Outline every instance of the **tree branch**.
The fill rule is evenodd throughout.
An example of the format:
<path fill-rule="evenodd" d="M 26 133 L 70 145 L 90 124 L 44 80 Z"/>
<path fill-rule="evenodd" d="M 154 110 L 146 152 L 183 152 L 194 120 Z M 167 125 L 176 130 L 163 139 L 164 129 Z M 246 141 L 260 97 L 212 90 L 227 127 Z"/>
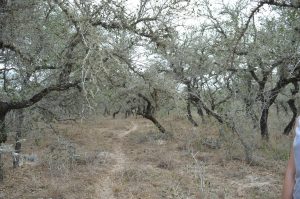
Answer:
<path fill-rule="evenodd" d="M 298 9 L 300 8 L 300 4 L 299 0 L 298 3 L 285 3 L 287 2 L 285 1 L 278 2 L 274 0 L 266 0 L 264 1 L 259 2 L 261 3 L 270 5 L 279 6 L 277 7 L 292 8 Z M 295 1 L 297 2 L 297 0 Z"/>
<path fill-rule="evenodd" d="M 34 58 L 24 54 L 25 53 L 22 53 L 20 49 L 17 48 L 14 44 L 10 44 L 4 43 L 4 42 L 0 40 L 0 49 L 4 49 L 5 48 L 10 50 L 14 52 L 18 55 L 20 56 L 20 58 L 29 63 L 32 63 L 34 59 Z"/>
<path fill-rule="evenodd" d="M 77 87 L 80 82 L 78 79 L 76 82 L 70 83 L 54 85 L 48 87 L 42 90 L 30 98 L 29 99 L 16 102 L 8 102 L 8 107 L 9 110 L 25 108 L 31 106 L 36 103 L 38 102 L 44 97 L 50 93 L 54 91 L 62 91 L 67 90 L 74 87 Z"/>

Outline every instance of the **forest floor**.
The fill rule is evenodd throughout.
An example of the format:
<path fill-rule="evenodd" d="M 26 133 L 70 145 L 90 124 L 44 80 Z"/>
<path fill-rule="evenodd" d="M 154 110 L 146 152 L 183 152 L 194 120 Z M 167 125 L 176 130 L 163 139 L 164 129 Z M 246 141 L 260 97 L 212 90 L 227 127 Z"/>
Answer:
<path fill-rule="evenodd" d="M 204 124 L 194 129 L 185 120 L 178 118 L 163 121 L 163 125 L 172 133 L 166 134 L 160 134 L 152 123 L 142 118 L 118 119 L 95 118 L 85 121 L 57 123 L 41 127 L 38 132 L 29 133 L 23 143 L 23 153 L 30 154 L 37 159 L 33 162 L 27 161 L 18 169 L 12 169 L 11 157 L 5 155 L 5 180 L 0 186 L 0 198 L 11 199 L 43 199 L 130 199 L 154 199 L 167 198 L 198 199 L 205 198 L 210 199 L 219 198 L 267 198 L 279 198 L 281 190 L 288 149 L 280 151 L 275 145 L 260 145 L 260 156 L 256 157 L 256 162 L 251 166 L 243 161 L 243 150 L 237 146 L 235 139 L 225 139 L 220 146 L 212 144 L 218 137 L 218 129 L 213 125 Z M 290 142 L 289 138 L 277 137 L 273 143 L 286 143 L 285 148 Z M 13 133 L 8 141 L 13 143 Z"/>

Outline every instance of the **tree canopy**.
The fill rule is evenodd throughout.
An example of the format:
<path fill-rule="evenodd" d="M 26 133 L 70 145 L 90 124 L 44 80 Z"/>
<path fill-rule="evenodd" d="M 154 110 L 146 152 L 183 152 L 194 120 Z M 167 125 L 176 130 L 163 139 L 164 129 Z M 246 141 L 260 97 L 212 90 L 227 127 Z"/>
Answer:
<path fill-rule="evenodd" d="M 213 117 L 221 124 L 226 124 L 239 135 L 236 125 L 240 118 L 249 118 L 249 125 L 261 133 L 263 139 L 269 139 L 268 118 L 272 106 L 288 106 L 294 114 L 283 132 L 288 134 L 298 113 L 296 96 L 299 91 L 300 71 L 300 50 L 299 1 L 278 1 L 274 0 L 248 1 L 200 1 L 172 0 L 154 1 L 150 0 L 130 1 L 123 0 L 119 1 L 109 0 L 98 1 L 38 0 L 23 1 L 19 0 L 0 0 L 0 111 L 1 143 L 6 142 L 5 117 L 8 112 L 33 106 L 51 93 L 66 91 L 72 89 L 84 97 L 89 105 L 100 104 L 115 110 L 134 111 L 161 126 L 154 116 L 159 110 L 184 103 L 187 116 L 194 126 L 200 123 L 193 119 L 191 112 L 195 109 L 203 119 L 205 114 Z"/>

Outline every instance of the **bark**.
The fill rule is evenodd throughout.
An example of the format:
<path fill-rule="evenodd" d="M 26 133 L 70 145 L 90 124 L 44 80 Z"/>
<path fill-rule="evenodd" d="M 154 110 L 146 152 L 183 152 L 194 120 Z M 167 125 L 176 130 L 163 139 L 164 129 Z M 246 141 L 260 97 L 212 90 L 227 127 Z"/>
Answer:
<path fill-rule="evenodd" d="M 287 78 L 289 79 L 283 78 L 282 78 L 277 82 L 275 87 L 269 91 L 268 92 L 270 93 L 269 97 L 265 97 L 262 92 L 259 98 L 261 101 L 263 105 L 262 110 L 262 114 L 260 120 L 260 125 L 261 135 L 262 139 L 269 141 L 268 122 L 269 110 L 270 106 L 274 103 L 278 95 L 284 87 L 291 83 L 293 83 L 295 86 L 300 79 L 300 74 L 295 74 L 295 77 Z"/>
<path fill-rule="evenodd" d="M 198 115 L 201 117 L 203 124 L 205 122 L 204 115 L 202 108 L 200 104 L 197 104 L 196 108 L 197 106 L 197 111 Z"/>
<path fill-rule="evenodd" d="M 5 116 L 6 115 L 0 117 L 0 143 L 5 143 L 7 139 L 7 133 L 5 129 Z"/>
<path fill-rule="evenodd" d="M 221 125 L 225 125 L 231 129 L 233 133 L 235 133 L 237 136 L 242 145 L 243 145 L 245 154 L 245 159 L 248 164 L 251 164 L 253 159 L 253 148 L 242 138 L 241 134 L 235 126 L 235 125 L 234 121 L 228 121 L 224 116 L 220 115 L 216 112 L 210 109 L 204 102 L 201 98 L 201 97 L 193 93 L 190 93 L 192 97 L 193 102 L 194 102 L 200 105 L 199 106 L 203 107 L 204 110 L 215 118 Z"/>
<path fill-rule="evenodd" d="M 258 128 L 258 123 L 259 119 L 257 115 L 255 113 L 253 107 L 253 103 L 249 101 L 246 97 L 244 100 L 246 107 L 246 113 L 248 117 L 250 117 L 253 124 L 253 128 L 256 129 Z"/>
<path fill-rule="evenodd" d="M 211 115 L 212 116 L 221 124 L 225 123 L 224 122 L 224 118 L 219 114 L 215 111 L 214 111 L 206 105 L 199 95 L 192 93 L 190 93 L 191 99 L 194 103 L 199 104 L 199 106 L 203 108 L 206 111 L 207 115 Z"/>
<path fill-rule="evenodd" d="M 158 121 L 154 116 L 154 111 L 155 109 L 152 104 L 150 100 L 145 96 L 139 93 L 138 96 L 142 98 L 147 104 L 147 106 L 142 109 L 139 108 L 137 114 L 141 115 L 145 118 L 148 119 L 153 122 L 156 127 L 158 128 L 161 133 L 166 133 L 166 131 L 165 129 Z"/>
<path fill-rule="evenodd" d="M 23 100 L 15 102 L 12 102 L 8 104 L 9 106 L 9 110 L 25 108 L 29 107 L 33 105 L 42 99 L 47 95 L 52 92 L 57 91 L 64 91 L 74 87 L 77 87 L 80 82 L 80 80 L 78 80 L 72 83 L 60 84 L 52 85 L 38 92 L 30 98 L 28 99 Z"/>
<path fill-rule="evenodd" d="M 197 127 L 198 125 L 194 120 L 191 113 L 191 103 L 192 99 L 191 101 L 192 96 L 190 94 L 192 89 L 191 86 L 191 82 L 188 82 L 186 83 L 188 92 L 187 105 L 187 117 L 190 122 L 191 122 L 193 126 Z"/>
<path fill-rule="evenodd" d="M 73 83 L 69 83 L 62 85 L 53 85 L 46 88 L 42 90 L 28 99 L 18 101 L 14 102 L 1 102 L 0 100 L 0 143 L 4 143 L 7 139 L 7 135 L 5 131 L 5 117 L 8 112 L 12 110 L 22 109 L 33 105 L 39 101 L 44 97 L 50 93 L 54 91 L 62 91 L 67 90 L 73 87 L 76 87 L 80 82 L 81 81 L 77 81 Z"/>
<path fill-rule="evenodd" d="M 299 87 L 298 82 L 294 82 L 294 84 L 293 82 L 294 88 L 295 89 L 291 90 L 292 96 L 292 98 L 288 100 L 288 104 L 293 114 L 293 115 L 290 121 L 286 127 L 285 128 L 283 134 L 288 136 L 291 131 L 296 120 L 298 112 L 297 108 L 295 104 L 295 98 L 294 98 L 299 91 Z"/>
<path fill-rule="evenodd" d="M 159 123 L 153 115 L 142 115 L 147 119 L 148 119 L 153 122 L 154 125 L 158 128 L 161 133 L 166 133 L 166 131 L 164 127 Z"/>
<path fill-rule="evenodd" d="M 190 99 L 188 99 L 187 102 L 187 116 L 188 120 L 192 123 L 193 126 L 197 127 L 198 126 L 197 121 L 196 123 L 192 116 L 191 111 L 191 106 L 190 108 L 191 104 Z"/>
<path fill-rule="evenodd" d="M 119 113 L 121 109 L 121 106 L 118 110 L 113 113 L 113 119 L 115 119 L 116 115 L 119 114 Z"/>
<path fill-rule="evenodd" d="M 268 118 L 269 110 L 269 106 L 265 107 L 264 106 L 260 120 L 260 124 L 261 136 L 263 140 L 267 140 L 268 142 L 269 138 L 268 125 Z"/>
<path fill-rule="evenodd" d="M 291 108 L 293 115 L 290 121 L 286 127 L 285 128 L 283 134 L 285 135 L 289 135 L 292 129 L 297 117 L 297 112 L 298 112 L 296 107 L 295 104 L 295 99 L 292 99 L 288 100 L 289 107 Z"/>

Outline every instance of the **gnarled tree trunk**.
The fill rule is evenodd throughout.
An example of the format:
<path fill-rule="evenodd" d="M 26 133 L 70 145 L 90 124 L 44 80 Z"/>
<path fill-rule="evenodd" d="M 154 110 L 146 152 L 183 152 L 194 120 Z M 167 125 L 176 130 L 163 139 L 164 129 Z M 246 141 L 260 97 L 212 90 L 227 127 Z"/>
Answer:
<path fill-rule="evenodd" d="M 289 107 L 291 108 L 293 115 L 289 123 L 288 124 L 285 128 L 283 134 L 285 135 L 289 135 L 289 133 L 290 133 L 292 129 L 294 124 L 297 117 L 297 113 L 298 113 L 297 109 L 295 105 L 295 99 L 291 99 L 289 100 L 288 101 Z"/>
<path fill-rule="evenodd" d="M 145 117 L 147 119 L 148 119 L 153 122 L 154 125 L 158 128 L 161 133 L 166 133 L 166 131 L 164 127 L 159 123 L 153 115 L 149 115 L 146 114 L 142 116 Z"/>
<path fill-rule="evenodd" d="M 283 134 L 288 136 L 291 131 L 296 120 L 297 114 L 298 114 L 298 110 L 295 104 L 295 97 L 294 99 L 295 95 L 299 92 L 299 87 L 298 82 L 294 82 L 294 84 L 293 82 L 294 88 L 295 89 L 291 90 L 292 94 L 292 99 L 290 99 L 288 100 L 288 104 L 293 114 L 293 115 L 290 121 L 286 127 L 285 128 Z"/>
<path fill-rule="evenodd" d="M 166 131 L 165 129 L 158 121 L 154 116 L 153 113 L 155 108 L 154 108 L 149 99 L 145 96 L 139 93 L 138 96 L 142 98 L 145 102 L 146 100 L 147 106 L 142 109 L 144 110 L 138 110 L 137 114 L 141 115 L 145 118 L 148 119 L 153 122 L 154 125 L 158 128 L 161 133 L 166 133 Z"/>
<path fill-rule="evenodd" d="M 192 123 L 193 126 L 197 127 L 198 126 L 197 122 L 193 119 L 191 112 L 191 102 L 189 98 L 187 101 L 187 116 L 188 120 Z"/>

